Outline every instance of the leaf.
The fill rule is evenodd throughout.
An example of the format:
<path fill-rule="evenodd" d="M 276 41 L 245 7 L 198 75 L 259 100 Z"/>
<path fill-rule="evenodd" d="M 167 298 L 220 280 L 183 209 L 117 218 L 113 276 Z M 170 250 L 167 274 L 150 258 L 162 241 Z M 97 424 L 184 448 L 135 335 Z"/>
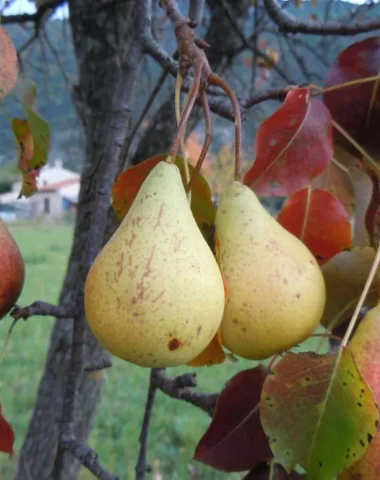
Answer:
<path fill-rule="evenodd" d="M 309 88 L 290 90 L 282 107 L 260 125 L 257 135 L 257 149 L 256 158 L 252 166 L 246 173 L 244 177 L 244 183 L 253 189 L 257 195 L 263 195 L 286 196 L 308 186 L 312 180 L 325 170 L 333 156 L 332 131 L 331 118 L 329 112 L 322 102 L 311 97 Z"/>
<path fill-rule="evenodd" d="M 19 85 L 19 90 L 18 95 L 22 98 L 24 110 L 26 114 L 26 120 L 13 119 L 11 123 L 13 132 L 17 142 L 17 147 L 19 159 L 18 166 L 23 179 L 22 186 L 19 198 L 23 196 L 28 197 L 32 196 L 37 190 L 36 178 L 39 174 L 40 169 L 46 164 L 50 148 L 50 126 L 40 115 L 37 110 L 36 103 L 36 86 L 32 81 L 24 83 L 24 89 Z"/>
<path fill-rule="evenodd" d="M 357 246 L 363 247 L 371 245 L 371 241 L 369 232 L 366 226 L 366 220 L 367 212 L 370 206 L 373 193 L 373 184 L 370 175 L 366 172 L 362 166 L 357 165 L 350 168 L 349 173 L 354 189 L 355 206 L 354 217 L 354 225 L 353 229 L 354 235 L 354 245 Z"/>
<path fill-rule="evenodd" d="M 268 372 L 261 364 L 255 368 L 241 371 L 229 380 L 218 399 L 214 416 L 208 429 L 201 439 L 195 451 L 194 459 L 221 471 L 234 472 L 248 470 L 260 463 L 269 460 L 272 456 L 267 440 L 260 423 L 259 410 L 260 395 L 263 383 Z"/>
<path fill-rule="evenodd" d="M 289 475 L 286 471 L 281 465 L 275 464 L 271 467 L 268 463 L 262 463 L 250 471 L 242 480 L 300 480 L 304 477 L 293 470 Z"/>
<path fill-rule="evenodd" d="M 0 50 L 1 54 L 0 59 L 0 98 L 5 96 L 12 91 L 16 84 L 18 76 L 18 61 L 16 49 L 9 35 L 5 29 L 0 26 Z"/>
<path fill-rule="evenodd" d="M 363 289 L 376 255 L 375 250 L 369 246 L 364 248 L 355 248 L 350 251 L 341 253 L 337 255 L 321 267 L 325 282 L 326 288 L 326 304 L 321 323 L 329 329 L 337 326 L 349 317 L 353 313 Z M 380 283 L 380 267 L 374 278 L 368 295 L 365 302 L 366 306 L 373 306 L 378 302 Z"/>
<path fill-rule="evenodd" d="M 375 396 L 377 403 L 380 404 L 380 378 L 379 374 L 380 368 L 380 303 L 368 312 L 358 327 L 349 345 L 349 347 L 355 357 L 356 363 L 363 377 L 370 387 Z M 378 427 L 377 433 L 363 456 L 348 469 L 343 472 L 338 476 L 339 480 L 376 480 L 379 478 L 380 466 L 380 436 Z"/>
<path fill-rule="evenodd" d="M 289 472 L 298 464 L 306 470 L 306 479 L 311 480 L 333 480 L 342 469 L 352 464 L 364 453 L 376 431 L 379 414 L 372 392 L 361 376 L 349 349 L 343 347 L 337 356 L 328 354 L 322 355 L 307 352 L 298 354 L 288 353 L 274 366 L 272 375 L 268 375 L 264 383 L 261 398 L 261 420 L 276 461 Z"/>
<path fill-rule="evenodd" d="M 379 244 L 380 234 L 380 189 L 379 180 L 375 174 L 371 173 L 370 176 L 372 183 L 372 188 L 371 190 L 372 194 L 370 202 L 364 219 L 366 228 L 369 233 L 369 236 L 374 247 L 377 248 Z"/>
<path fill-rule="evenodd" d="M 323 102 L 328 108 L 334 120 L 344 128 L 359 144 L 372 154 L 378 153 L 380 149 L 380 137 L 378 133 L 378 127 L 380 120 L 380 88 L 379 81 L 358 84 L 324 93 Z M 326 76 L 325 88 L 343 83 L 378 75 L 380 70 L 380 37 L 370 37 L 352 44 L 339 54 L 336 64 L 331 67 Z"/>
<path fill-rule="evenodd" d="M 13 455 L 13 449 L 15 438 L 14 432 L 11 425 L 7 421 L 3 415 L 1 405 L 0 407 L 0 451 L 7 453 L 11 456 Z"/>
<path fill-rule="evenodd" d="M 279 214 L 277 219 L 280 224 L 304 243 L 318 260 L 321 265 L 341 251 L 352 247 L 352 230 L 349 221 L 349 216 L 340 201 L 330 193 L 320 189 L 316 189 L 310 192 L 309 189 L 303 189 L 293 195 L 287 200 Z"/>
<path fill-rule="evenodd" d="M 19 195 L 19 198 L 23 196 L 28 197 L 32 196 L 37 190 L 36 178 L 38 175 L 39 171 L 32 168 L 30 166 L 34 151 L 34 142 L 29 123 L 25 120 L 17 119 L 13 119 L 11 123 L 12 128 L 16 141 L 16 148 L 18 152 L 18 167 L 22 176 L 22 184 L 21 191 Z"/>
<path fill-rule="evenodd" d="M 197 367 L 208 365 L 209 366 L 222 363 L 226 360 L 226 355 L 222 347 L 221 327 L 219 328 L 213 339 L 203 352 L 202 352 L 195 358 L 186 365 Z"/>
<path fill-rule="evenodd" d="M 118 176 L 112 190 L 113 206 L 119 222 L 121 222 L 131 206 L 142 184 L 149 173 L 160 161 L 164 161 L 168 155 L 158 155 L 127 169 Z M 198 174 L 194 182 L 192 182 L 191 193 L 191 209 L 196 220 L 199 225 L 203 224 L 212 225 L 215 217 L 215 207 L 212 201 L 210 188 L 203 176 Z M 177 155 L 175 164 L 179 167 L 183 181 L 185 183 L 185 178 L 183 158 Z M 192 176 L 195 167 L 189 165 L 190 176 Z"/>

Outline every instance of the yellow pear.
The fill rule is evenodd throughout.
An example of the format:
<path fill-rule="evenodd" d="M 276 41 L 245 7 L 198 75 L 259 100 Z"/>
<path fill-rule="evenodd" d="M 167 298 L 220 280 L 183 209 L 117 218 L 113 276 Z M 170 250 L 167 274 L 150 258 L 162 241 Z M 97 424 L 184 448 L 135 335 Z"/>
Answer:
<path fill-rule="evenodd" d="M 276 353 L 291 348 L 312 334 L 319 323 L 324 310 L 326 295 L 324 281 L 320 268 L 310 251 L 301 241 L 287 231 L 265 210 L 252 190 L 235 180 L 227 189 L 222 197 L 218 207 L 215 221 L 217 258 L 227 284 L 228 293 L 222 325 L 222 343 L 234 354 L 249 359 L 265 359 Z"/>
<path fill-rule="evenodd" d="M 212 252 L 203 237 L 193 217 L 185 192 L 178 167 L 163 161 L 155 166 L 144 181 L 129 211 L 116 231 L 98 255 L 89 272 L 85 287 L 85 309 L 90 328 L 101 344 L 113 354 L 123 359 L 144 367 L 162 367 L 180 365 L 189 362 L 204 350 L 216 333 L 222 320 L 225 299 L 223 282 L 219 268 Z"/>

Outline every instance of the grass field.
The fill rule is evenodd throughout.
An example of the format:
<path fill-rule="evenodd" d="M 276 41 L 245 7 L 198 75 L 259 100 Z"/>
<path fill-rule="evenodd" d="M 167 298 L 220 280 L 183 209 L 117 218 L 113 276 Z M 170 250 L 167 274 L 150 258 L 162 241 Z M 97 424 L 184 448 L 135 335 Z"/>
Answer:
<path fill-rule="evenodd" d="M 97 450 L 103 463 L 123 480 L 134 479 L 134 469 L 138 448 L 138 439 L 149 374 L 148 370 L 114 359 L 112 368 L 107 371 L 105 388 L 90 441 L 91 446 Z M 164 480 L 180 480 L 189 478 L 232 480 L 239 479 L 242 475 L 217 472 L 191 460 L 194 448 L 210 422 L 208 416 L 183 402 L 171 399 L 160 393 L 157 398 L 150 434 L 149 462 L 157 466 Z M 43 366 L 53 321 L 51 317 L 41 318 L 36 317 L 27 322 L 21 322 L 15 328 L 0 374 L 1 390 L 1 403 L 6 417 L 15 429 L 16 437 L 15 450 L 20 449 L 32 411 Z M 68 226 L 40 226 L 15 226 L 9 227 L 20 247 L 26 263 L 26 282 L 19 304 L 25 305 L 39 298 L 53 303 L 57 302 L 72 240 L 72 228 Z M 201 389 L 211 392 L 219 390 L 232 374 L 251 365 L 251 362 L 240 361 L 236 364 L 227 364 L 215 367 L 197 369 Z M 15 463 L 4 454 L 0 454 L 0 480 L 11 480 Z M 0 324 L 0 345 L 2 345 L 11 322 L 7 316 Z M 172 374 L 193 370 L 188 368 L 171 369 Z M 92 475 L 83 471 L 80 479 L 92 479 Z M 198 472 L 197 478 L 188 472 L 195 468 Z"/>

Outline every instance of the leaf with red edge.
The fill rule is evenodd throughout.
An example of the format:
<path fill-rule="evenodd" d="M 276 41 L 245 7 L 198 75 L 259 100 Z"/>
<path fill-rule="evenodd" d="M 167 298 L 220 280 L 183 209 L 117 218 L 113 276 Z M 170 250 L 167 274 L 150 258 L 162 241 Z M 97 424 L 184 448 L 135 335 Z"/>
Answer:
<path fill-rule="evenodd" d="M 11 425 L 7 421 L 3 415 L 1 405 L 0 407 L 0 451 L 7 453 L 11 456 L 13 455 L 13 449 L 15 438 L 14 432 Z"/>
<path fill-rule="evenodd" d="M 221 329 L 220 327 L 212 340 L 208 346 L 195 358 L 191 361 L 187 363 L 187 365 L 196 367 L 205 366 L 209 366 L 219 364 L 224 362 L 226 358 L 226 355 L 223 349 L 222 344 Z"/>
<path fill-rule="evenodd" d="M 0 98 L 6 96 L 16 86 L 18 75 L 18 61 L 16 49 L 9 35 L 5 29 L 0 26 L 0 53 L 1 51 L 0 60 Z"/>
<path fill-rule="evenodd" d="M 120 223 L 124 218 L 131 206 L 143 182 L 153 168 L 160 162 L 166 159 L 168 155 L 158 155 L 127 169 L 118 176 L 112 190 L 113 206 Z M 212 201 L 210 188 L 204 177 L 199 173 L 191 185 L 191 209 L 196 220 L 199 225 L 203 224 L 212 225 L 215 217 L 215 207 Z M 184 185 L 185 185 L 184 159 L 177 155 L 175 163 L 179 167 Z M 194 172 L 194 167 L 189 164 L 190 177 Z"/>
<path fill-rule="evenodd" d="M 348 215 L 342 204 L 333 195 L 326 191 L 319 189 L 311 191 L 308 189 L 303 189 L 290 197 L 284 205 L 277 218 L 278 222 L 286 229 L 302 241 L 310 250 L 318 260 L 321 265 L 340 252 L 351 247 L 352 241 L 352 231 Z"/>
<path fill-rule="evenodd" d="M 250 471 L 242 480 L 300 480 L 305 477 L 297 473 L 298 472 L 292 471 L 289 475 L 286 471 L 281 465 L 275 463 L 272 467 L 267 463 L 262 463 Z"/>
<path fill-rule="evenodd" d="M 234 472 L 248 470 L 260 463 L 271 459 L 272 455 L 267 439 L 261 426 L 259 412 L 259 405 L 262 386 L 267 374 L 267 369 L 260 365 L 255 368 L 242 371 L 229 380 L 218 399 L 214 416 L 208 429 L 200 441 L 195 451 L 194 459 L 221 471 Z"/>
<path fill-rule="evenodd" d="M 344 346 L 336 355 L 318 355 L 312 352 L 288 353 L 273 367 L 272 374 L 267 376 L 263 386 L 260 407 L 260 415 L 263 428 L 268 438 L 276 462 L 281 464 L 287 471 L 291 471 L 297 464 L 304 468 L 308 479 L 334 479 L 338 473 L 355 462 L 367 449 L 371 439 L 376 433 L 379 414 L 373 393 L 360 374 L 351 351 Z"/>
<path fill-rule="evenodd" d="M 378 80 L 371 82 L 363 83 L 330 91 L 324 93 L 323 102 L 328 108 L 334 120 L 341 126 L 363 147 L 372 154 L 378 153 L 380 149 L 380 136 L 378 132 L 378 126 L 380 122 L 380 84 Z M 363 39 L 351 45 L 339 54 L 336 64 L 331 67 L 326 76 L 325 87 L 329 87 L 356 80 L 378 75 L 380 70 L 380 36 Z"/>
<path fill-rule="evenodd" d="M 349 347 L 355 357 L 356 363 L 363 377 L 370 387 L 375 396 L 377 403 L 380 404 L 380 378 L 379 374 L 380 368 L 380 303 L 368 312 L 358 327 L 350 342 Z M 377 432 L 366 451 L 357 462 L 338 476 L 339 480 L 376 480 L 379 478 L 380 466 L 380 433 L 378 428 Z"/>
<path fill-rule="evenodd" d="M 311 97 L 310 88 L 291 89 L 287 95 L 283 106 L 261 124 L 257 134 L 256 158 L 253 165 L 246 173 L 244 177 L 244 183 L 255 191 L 259 195 L 286 196 L 308 186 L 312 180 L 324 171 L 333 157 L 332 126 L 330 114 L 328 110 L 321 101 Z"/>

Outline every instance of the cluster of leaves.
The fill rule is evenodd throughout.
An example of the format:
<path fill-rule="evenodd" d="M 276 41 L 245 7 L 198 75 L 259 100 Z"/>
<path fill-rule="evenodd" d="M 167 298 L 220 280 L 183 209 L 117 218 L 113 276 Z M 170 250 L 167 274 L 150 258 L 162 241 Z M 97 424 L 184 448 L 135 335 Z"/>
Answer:
<path fill-rule="evenodd" d="M 378 88 L 380 65 L 380 37 L 372 37 L 352 45 L 342 53 L 329 71 L 323 89 L 312 86 L 290 89 L 282 106 L 259 127 L 256 142 L 256 158 L 242 180 L 260 196 L 288 197 L 277 218 L 281 225 L 305 243 L 320 264 L 326 283 L 327 301 L 321 327 L 340 338 L 344 335 L 375 260 L 378 244 L 380 207 L 379 180 L 380 168 L 377 160 L 380 144 L 376 128 L 380 119 L 380 93 Z M 376 478 L 376 472 L 380 465 L 380 441 L 376 435 L 379 415 L 377 405 L 380 395 L 375 372 L 380 350 L 379 333 L 380 312 L 375 309 L 379 300 L 380 270 L 375 275 L 364 304 L 377 321 L 368 322 L 366 317 L 356 330 L 352 344 L 360 333 L 365 340 L 324 354 L 316 352 L 287 352 L 268 367 L 261 365 L 240 372 L 227 383 L 220 395 L 212 422 L 196 448 L 194 458 L 218 470 L 226 472 L 248 472 L 245 479 L 331 479 Z M 121 173 L 113 188 L 114 207 L 120 221 L 127 213 L 142 183 L 152 168 L 167 156 L 161 154 Z M 211 188 L 200 173 L 192 183 L 191 206 L 195 219 L 210 243 L 215 211 Z M 223 349 L 221 336 L 219 331 L 209 347 L 190 364 L 194 366 L 213 365 L 223 362 L 228 355 Z M 186 186 L 183 157 L 177 157 L 176 161 Z"/>

